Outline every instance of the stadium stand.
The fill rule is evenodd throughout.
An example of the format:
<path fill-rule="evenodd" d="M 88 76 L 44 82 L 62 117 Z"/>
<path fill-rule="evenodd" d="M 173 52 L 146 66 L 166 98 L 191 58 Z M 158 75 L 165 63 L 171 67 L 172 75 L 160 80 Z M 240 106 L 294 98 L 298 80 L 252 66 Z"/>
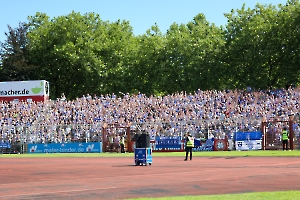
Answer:
<path fill-rule="evenodd" d="M 147 131 L 150 135 L 152 139 L 157 135 L 178 136 L 185 132 L 189 131 L 198 137 L 216 137 L 221 138 L 228 137 L 232 137 L 231 133 L 235 131 L 255 131 L 260 129 L 261 121 L 277 118 L 286 119 L 292 116 L 297 117 L 299 112 L 299 95 L 300 87 L 286 89 L 262 91 L 233 90 L 219 91 L 212 90 L 206 91 L 198 90 L 193 93 L 180 92 L 164 96 L 147 96 L 140 93 L 136 95 L 125 94 L 118 98 L 115 94 L 97 95 L 92 96 L 88 94 L 74 100 L 66 100 L 50 101 L 45 103 L 39 102 L 0 102 L 0 141 L 14 143 L 18 142 L 25 143 L 55 143 L 83 141 L 101 141 L 103 123 L 117 123 L 122 126 L 130 126 L 133 131 L 140 130 Z M 299 122 L 295 120 L 294 132 L 299 135 Z M 117 135 L 120 133 L 113 133 Z"/>

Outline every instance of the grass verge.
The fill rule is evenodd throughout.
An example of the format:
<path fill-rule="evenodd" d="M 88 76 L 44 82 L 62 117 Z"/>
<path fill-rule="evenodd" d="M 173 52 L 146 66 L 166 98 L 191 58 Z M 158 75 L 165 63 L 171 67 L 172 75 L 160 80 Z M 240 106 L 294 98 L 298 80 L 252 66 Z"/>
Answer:
<path fill-rule="evenodd" d="M 299 200 L 300 195 L 300 191 L 280 191 L 278 192 L 262 192 L 250 193 L 232 194 L 212 195 L 189 196 L 179 196 L 173 197 L 153 198 L 141 198 L 131 199 L 134 200 L 183 200 L 200 200 L 198 199 L 205 200 L 221 200 L 219 199 L 226 200 L 271 200 L 269 199 L 276 200 Z"/>

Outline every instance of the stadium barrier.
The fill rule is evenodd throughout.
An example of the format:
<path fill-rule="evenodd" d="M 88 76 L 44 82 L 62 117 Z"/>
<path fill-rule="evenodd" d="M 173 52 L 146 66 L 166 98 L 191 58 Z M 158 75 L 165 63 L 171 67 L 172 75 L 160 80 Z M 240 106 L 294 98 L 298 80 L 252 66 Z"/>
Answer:
<path fill-rule="evenodd" d="M 2 153 L 3 154 L 11 151 L 11 144 L 8 142 L 0 142 L 0 153 Z"/>
<path fill-rule="evenodd" d="M 151 144 L 153 151 L 184 151 L 184 143 L 183 139 L 186 132 L 190 132 L 199 143 L 193 151 L 232 150 L 249 150 L 260 149 L 261 137 L 253 138 L 250 134 L 259 133 L 264 136 L 261 128 L 263 120 L 260 118 L 243 118 L 239 119 L 200 120 L 190 121 L 166 122 L 161 121 L 123 124 L 107 129 L 107 135 L 114 136 L 127 133 L 124 127 L 130 127 L 131 136 L 137 133 L 145 132 L 150 134 Z M 61 149 L 70 149 L 70 151 L 80 152 L 84 151 L 78 145 L 91 143 L 95 144 L 103 141 L 104 123 L 100 122 L 94 122 L 94 124 L 80 124 L 58 125 L 42 125 L 20 126 L 0 126 L 0 131 L 3 136 L 2 140 L 5 141 L 9 140 L 12 141 L 16 138 L 22 146 L 21 153 L 29 153 L 31 148 L 41 151 L 52 150 L 46 146 L 51 145 L 57 152 Z M 293 147 L 300 150 L 300 130 L 299 126 L 300 122 L 300 116 L 298 113 L 293 120 L 293 129 L 295 130 Z M 270 133 L 279 123 L 268 123 L 266 125 L 266 133 Z M 131 142 L 126 145 L 128 151 L 128 145 L 130 145 L 130 149 L 134 149 L 134 142 Z M 66 144 L 68 148 L 61 146 Z"/>
<path fill-rule="evenodd" d="M 185 141 L 180 137 L 156 137 L 154 141 L 150 141 L 150 148 L 151 146 L 153 152 L 181 152 L 185 151 Z M 195 138 L 195 146 L 193 149 L 194 152 L 201 151 L 227 151 L 228 149 L 228 140 L 224 139 L 218 139 L 210 138 L 212 139 Z"/>
<path fill-rule="evenodd" d="M 0 142 L 0 148 L 3 149 L 7 148 L 11 148 L 11 144 L 8 142 Z"/>
<path fill-rule="evenodd" d="M 183 142 L 181 137 L 179 136 L 162 136 L 160 137 L 155 137 L 155 140 L 150 141 L 150 146 L 154 152 L 175 152 L 182 151 L 184 148 L 184 142 Z"/>
<path fill-rule="evenodd" d="M 236 150 L 261 150 L 262 148 L 262 132 L 258 131 L 254 131 L 256 132 L 236 132 L 235 135 L 235 142 Z"/>
<path fill-rule="evenodd" d="M 29 154 L 38 153 L 101 153 L 102 151 L 102 142 L 90 142 L 86 143 L 57 143 L 37 144 L 28 144 L 28 152 Z"/>
<path fill-rule="evenodd" d="M 18 142 L 13 142 L 9 141 L 5 142 L 1 141 L 3 142 L 0 142 L 0 153 L 5 154 L 20 154 L 21 150 L 21 144 Z"/>

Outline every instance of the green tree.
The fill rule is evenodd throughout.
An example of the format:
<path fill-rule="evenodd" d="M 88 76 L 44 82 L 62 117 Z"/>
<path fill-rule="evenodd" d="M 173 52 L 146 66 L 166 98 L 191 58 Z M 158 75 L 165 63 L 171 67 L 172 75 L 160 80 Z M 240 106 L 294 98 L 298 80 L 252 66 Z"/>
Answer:
<path fill-rule="evenodd" d="M 8 25 L 8 30 L 5 34 L 7 38 L 3 43 L 0 43 L 0 65 L 1 63 L 0 72 L 1 70 L 0 77 L 0 81 L 17 81 L 35 79 L 34 73 L 36 66 L 33 65 L 29 57 L 29 46 L 27 38 L 28 24 L 24 23 L 19 23 L 19 26 L 15 29 Z"/>
<path fill-rule="evenodd" d="M 167 93 L 182 91 L 182 90 L 191 92 L 197 89 L 201 89 L 203 90 L 220 87 L 222 74 L 220 72 L 221 63 L 219 58 L 218 58 L 221 48 L 224 44 L 222 37 L 222 30 L 213 24 L 209 24 L 204 15 L 200 14 L 195 16 L 193 20 L 186 25 L 184 24 L 179 25 L 175 23 L 171 25 L 166 36 L 167 40 L 167 44 L 163 54 L 165 59 L 162 83 L 164 83 L 161 89 L 165 89 Z"/>
<path fill-rule="evenodd" d="M 270 20 L 264 11 L 262 6 L 257 7 L 257 9 L 245 9 L 245 3 L 240 10 L 231 10 L 231 13 L 224 15 L 228 18 L 228 22 L 225 33 L 226 46 L 225 50 L 226 56 L 225 61 L 228 65 L 226 74 L 228 81 L 229 88 L 245 88 L 248 86 L 254 87 L 253 83 L 259 85 L 263 85 L 260 81 L 267 81 L 268 73 L 263 71 L 268 68 L 262 68 L 262 63 L 265 63 L 264 59 L 271 49 L 270 47 L 264 46 L 262 44 L 266 38 L 266 34 L 271 31 L 266 31 L 266 27 L 270 24 Z M 266 18 L 267 19 L 261 19 L 260 14 Z"/>
<path fill-rule="evenodd" d="M 277 17 L 278 26 L 275 26 L 276 30 L 279 34 L 280 38 L 281 50 L 280 48 L 281 56 L 280 60 L 281 62 L 281 69 L 279 85 L 300 85 L 300 57 L 299 53 L 300 49 L 300 6 L 299 0 L 290 0 L 284 5 L 279 5 L 279 11 Z"/>
<path fill-rule="evenodd" d="M 65 16 L 60 16 L 50 19 L 45 13 L 37 13 L 33 16 L 28 16 L 28 23 L 22 23 L 15 29 L 8 26 L 7 40 L 1 44 L 0 56 L 0 80 L 19 80 L 42 79 L 50 81 L 51 87 L 50 98 L 60 97 L 61 93 L 65 93 L 68 98 L 73 99 L 88 93 L 92 94 L 128 92 L 133 93 L 141 92 L 148 95 L 155 94 L 169 94 L 182 91 L 192 92 L 198 89 L 206 90 L 232 88 L 245 88 L 249 86 L 259 89 L 267 86 L 280 87 L 287 85 L 300 83 L 299 53 L 300 29 L 300 8 L 299 0 L 288 0 L 286 4 L 277 6 L 257 4 L 254 9 L 246 8 L 245 4 L 239 9 L 233 10 L 225 15 L 228 20 L 226 27 L 218 27 L 208 22 L 203 14 L 199 14 L 186 24 L 172 24 L 166 34 L 162 35 L 157 24 L 153 25 L 142 35 L 134 36 L 129 21 L 121 20 L 114 22 L 102 21 L 99 15 L 94 13 L 87 13 L 83 15 L 73 12 Z"/>
<path fill-rule="evenodd" d="M 132 64 L 131 73 L 131 78 L 132 82 L 131 87 L 131 91 L 135 93 L 140 92 L 150 95 L 151 94 L 155 94 L 160 92 L 160 84 L 162 57 L 161 59 L 163 45 L 165 41 L 159 28 L 157 24 L 150 27 L 152 28 L 147 30 L 145 34 L 136 37 L 135 40 L 136 48 L 134 48 L 134 56 L 135 58 Z"/>
<path fill-rule="evenodd" d="M 295 23 L 297 14 L 296 9 L 297 1 L 292 1 L 295 3 L 287 3 L 288 6 L 277 5 L 279 6 L 257 4 L 254 9 L 246 8 L 244 3 L 243 7 L 224 15 L 228 18 L 228 22 L 225 33 L 226 46 L 225 49 L 225 60 L 227 73 L 226 74 L 229 86 L 232 88 L 245 88 L 248 86 L 259 89 L 263 89 L 270 86 L 277 87 L 283 87 L 293 79 L 293 82 L 297 80 L 295 72 L 299 71 L 291 61 L 296 62 L 295 55 L 296 48 L 297 43 L 294 39 L 298 36 L 297 31 L 293 30 L 292 25 L 296 25 Z"/>
<path fill-rule="evenodd" d="M 54 18 L 50 21 L 45 16 L 38 13 L 34 16 L 29 18 L 31 24 L 33 24 L 33 27 L 29 34 L 29 39 L 32 45 L 31 52 L 34 56 L 33 60 L 40 65 L 39 76 L 48 80 L 51 85 L 51 97 L 59 97 L 63 92 L 69 98 L 74 98 L 84 94 L 98 92 L 99 90 L 99 73 L 102 72 L 98 69 L 105 65 L 98 57 L 95 51 L 97 44 L 94 32 L 103 25 L 99 15 L 95 15 L 94 13 L 88 13 L 83 16 L 79 13 L 72 12 L 70 15 Z"/>
<path fill-rule="evenodd" d="M 216 27 L 215 24 L 211 24 L 208 22 L 203 14 L 199 14 L 190 22 L 187 25 L 189 32 L 190 38 L 190 43 L 191 51 L 188 66 L 190 66 L 189 70 L 189 75 L 191 78 L 191 86 L 190 91 L 200 88 L 201 90 L 218 89 L 223 88 L 222 81 L 223 74 L 222 69 L 223 66 L 220 58 L 221 50 L 224 45 L 224 41 L 222 33 L 222 27 Z"/>
<path fill-rule="evenodd" d="M 99 69 L 99 77 L 98 81 L 100 84 L 99 90 L 103 93 L 117 93 L 121 91 L 126 91 L 126 88 L 129 88 L 130 82 L 128 78 L 130 71 L 132 61 L 132 57 L 133 37 L 132 28 L 128 21 L 122 20 L 124 21 L 118 20 L 112 23 L 106 22 L 100 27 L 95 30 L 95 43 L 96 41 L 94 52 L 98 59 L 103 63 Z"/>

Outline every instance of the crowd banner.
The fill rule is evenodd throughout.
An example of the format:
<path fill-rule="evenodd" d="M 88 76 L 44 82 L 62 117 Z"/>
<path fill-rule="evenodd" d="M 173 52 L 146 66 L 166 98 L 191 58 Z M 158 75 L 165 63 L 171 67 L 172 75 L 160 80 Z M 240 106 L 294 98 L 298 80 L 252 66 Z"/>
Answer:
<path fill-rule="evenodd" d="M 28 144 L 28 153 L 76 153 L 101 153 L 102 151 L 102 142 L 88 142 L 86 143 L 57 143 L 37 144 Z"/>
<path fill-rule="evenodd" d="M 262 140 L 247 140 L 243 141 L 236 141 L 236 150 L 261 150 L 262 148 Z"/>
<path fill-rule="evenodd" d="M 156 137 L 154 141 L 150 141 L 150 148 L 151 146 L 153 152 L 183 152 L 185 149 L 185 141 L 180 138 L 182 137 Z M 195 138 L 194 142 L 195 146 L 192 150 L 196 152 L 199 151 L 227 151 L 228 149 L 228 141 L 225 139 L 216 139 L 212 138 L 210 139 L 205 139 Z M 134 149 L 134 142 L 133 144 L 132 143 Z"/>
<path fill-rule="evenodd" d="M 258 131 L 256 132 L 236 132 L 235 137 L 235 144 L 236 150 L 261 150 L 262 148 L 262 132 Z"/>
<path fill-rule="evenodd" d="M 0 148 L 3 149 L 7 149 L 11 148 L 11 144 L 8 142 L 0 142 Z"/>
<path fill-rule="evenodd" d="M 254 132 L 236 132 L 235 137 L 235 141 L 253 140 L 261 140 L 262 138 L 262 132 L 260 131 L 256 131 Z"/>
<path fill-rule="evenodd" d="M 201 140 L 196 138 L 195 141 L 195 148 L 193 148 L 193 151 L 197 152 L 198 151 L 213 151 L 214 149 L 214 138 L 208 139 L 204 141 Z"/>
<path fill-rule="evenodd" d="M 180 136 L 158 136 L 160 137 L 155 137 L 155 139 L 154 141 L 150 141 L 150 144 L 153 152 L 178 152 L 184 151 L 184 143 L 181 138 Z"/>
<path fill-rule="evenodd" d="M 199 138 L 195 138 L 194 141 L 194 146 L 197 147 L 201 146 L 201 139 Z"/>

